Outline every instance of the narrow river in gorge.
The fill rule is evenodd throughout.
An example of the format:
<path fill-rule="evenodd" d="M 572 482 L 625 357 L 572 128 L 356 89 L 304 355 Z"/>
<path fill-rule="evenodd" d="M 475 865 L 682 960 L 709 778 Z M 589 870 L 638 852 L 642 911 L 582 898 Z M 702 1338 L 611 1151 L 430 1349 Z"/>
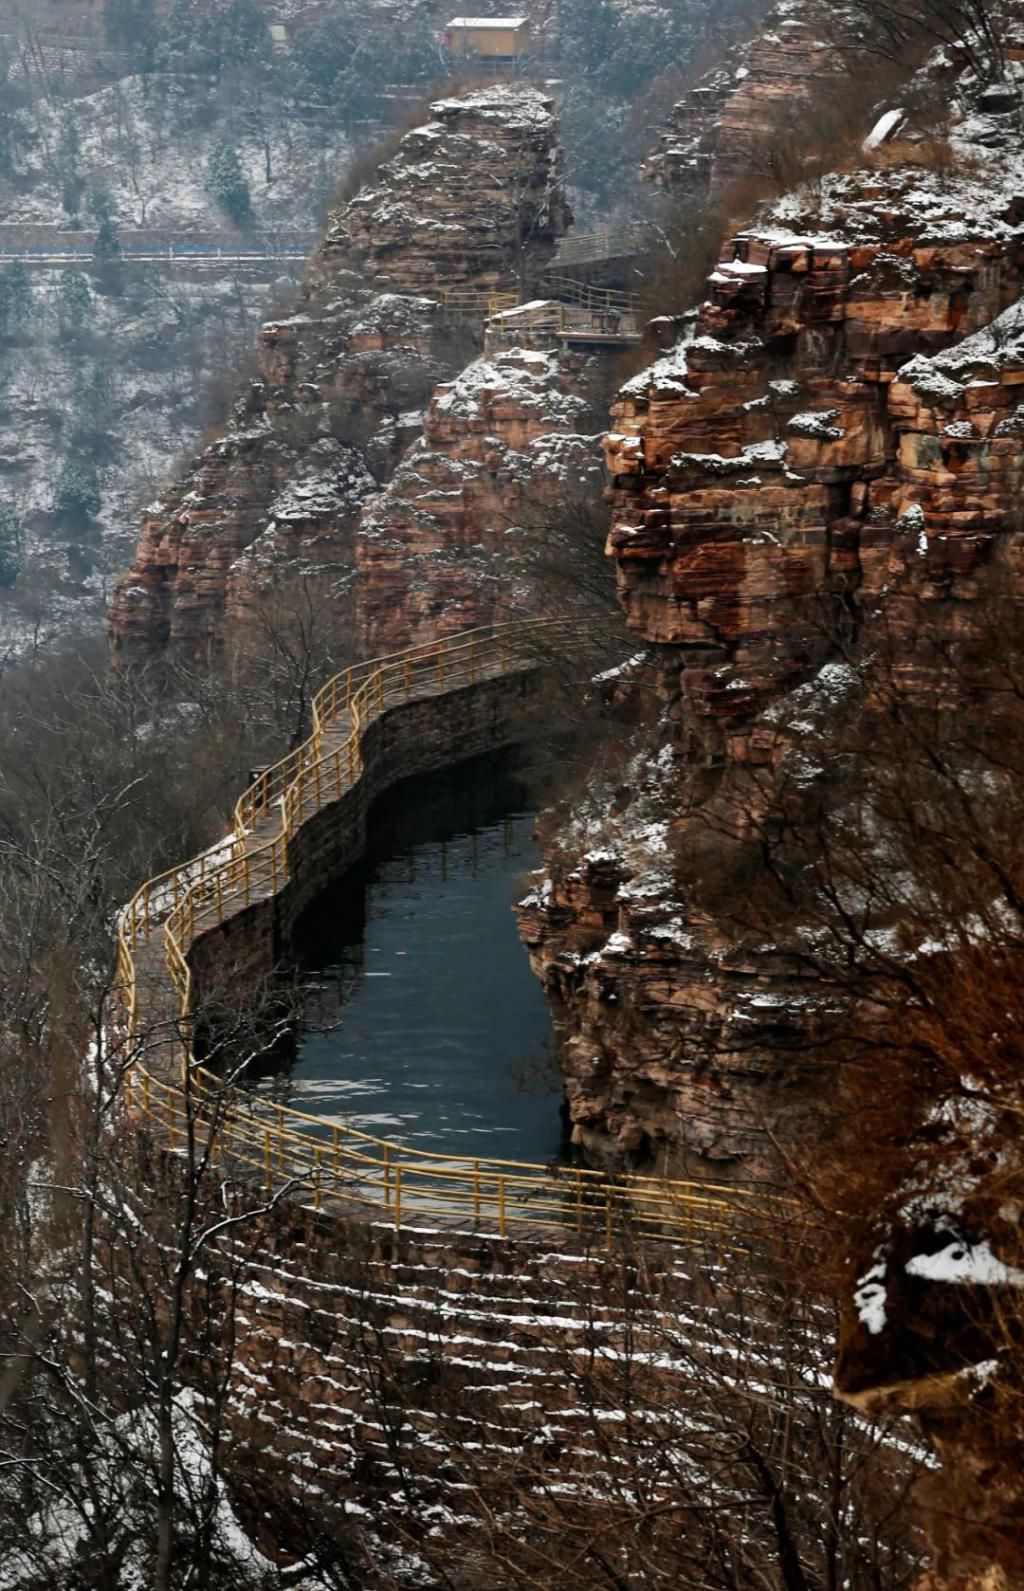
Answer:
<path fill-rule="evenodd" d="M 316 901 L 301 921 L 293 948 L 309 985 L 296 1057 L 286 1076 L 276 1078 L 272 1091 L 298 1108 L 426 1150 L 544 1162 L 560 1152 L 562 1091 L 555 1069 L 549 1009 L 527 960 L 510 906 L 530 887 L 529 872 L 541 863 L 532 828 L 544 781 L 514 757 L 502 756 L 405 783 L 376 805 L 370 821 L 371 848 L 361 865 Z"/>

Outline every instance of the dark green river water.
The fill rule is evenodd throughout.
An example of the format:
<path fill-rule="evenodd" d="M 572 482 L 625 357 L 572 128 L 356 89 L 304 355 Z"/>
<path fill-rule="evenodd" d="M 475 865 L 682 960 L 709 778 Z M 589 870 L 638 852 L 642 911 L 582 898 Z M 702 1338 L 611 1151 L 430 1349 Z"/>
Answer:
<path fill-rule="evenodd" d="M 529 889 L 529 872 L 540 860 L 531 832 L 539 796 L 536 776 L 524 773 L 508 759 L 490 760 L 401 786 L 375 808 L 371 827 L 375 843 L 363 866 L 316 902 L 300 925 L 295 948 L 311 985 L 288 1093 L 297 1107 L 425 1149 L 538 1161 L 557 1155 L 561 1139 L 561 1091 L 553 1065 L 549 1011 L 521 944 L 510 906 Z"/>

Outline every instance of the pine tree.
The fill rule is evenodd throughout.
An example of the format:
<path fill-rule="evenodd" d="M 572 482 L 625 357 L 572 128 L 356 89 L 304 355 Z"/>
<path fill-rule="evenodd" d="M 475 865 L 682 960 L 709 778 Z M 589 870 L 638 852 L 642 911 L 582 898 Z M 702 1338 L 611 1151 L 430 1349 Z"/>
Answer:
<path fill-rule="evenodd" d="M 81 149 L 81 141 L 74 121 L 68 116 L 62 122 L 57 145 L 57 159 L 62 169 L 74 169 L 77 165 Z"/>
<path fill-rule="evenodd" d="M 116 222 L 110 217 L 104 217 L 99 223 L 93 246 L 93 258 L 99 263 L 109 263 L 120 258 L 121 250 Z"/>
<path fill-rule="evenodd" d="M 225 140 L 221 140 L 214 147 L 209 158 L 206 181 L 206 190 L 236 224 L 242 224 L 251 217 L 251 199 L 249 187 L 243 173 L 237 151 Z"/>
<path fill-rule="evenodd" d="M 8 588 L 15 583 L 22 569 L 22 535 L 20 521 L 14 509 L 8 504 L 0 504 L 0 587 Z"/>
<path fill-rule="evenodd" d="M 14 260 L 0 272 L 0 335 L 9 335 L 26 324 L 31 315 L 33 303 L 32 292 L 26 268 L 20 260 Z"/>
<path fill-rule="evenodd" d="M 72 337 L 81 333 L 91 318 L 92 310 L 92 296 L 87 279 L 82 272 L 69 268 L 62 271 L 57 292 L 57 314 L 62 336 Z"/>
<path fill-rule="evenodd" d="M 91 461 L 80 455 L 70 454 L 65 461 L 54 489 L 53 508 L 66 522 L 75 527 L 82 528 L 99 512 L 102 500 L 97 472 Z"/>
<path fill-rule="evenodd" d="M 85 188 L 85 181 L 78 174 L 71 174 L 65 178 L 62 185 L 61 196 L 62 207 L 70 222 L 77 223 L 80 216 L 81 206 Z"/>
<path fill-rule="evenodd" d="M 98 227 L 102 226 L 105 221 L 114 222 L 116 213 L 113 199 L 108 189 L 102 186 L 94 189 L 89 193 L 88 207 Z"/>
<path fill-rule="evenodd" d="M 87 431 L 91 434 L 103 429 L 110 422 L 115 406 L 115 389 L 110 370 L 101 364 L 90 365 L 82 363 L 77 366 L 73 376 L 71 394 L 78 427 Z"/>
<path fill-rule="evenodd" d="M 61 184 L 61 197 L 62 207 L 69 220 L 74 221 L 78 218 L 86 185 L 78 170 L 81 147 L 80 138 L 74 121 L 68 116 L 62 123 L 57 145 L 57 166 Z"/>
<path fill-rule="evenodd" d="M 104 30 L 107 38 L 116 45 L 134 52 L 144 65 L 150 64 L 150 58 L 157 40 L 157 30 L 153 13 L 152 0 L 105 0 L 103 11 Z"/>
<path fill-rule="evenodd" d="M 180 70 L 183 63 L 192 56 L 195 44 L 195 21 L 190 0 L 174 0 L 158 32 L 155 59 L 158 70 Z"/>

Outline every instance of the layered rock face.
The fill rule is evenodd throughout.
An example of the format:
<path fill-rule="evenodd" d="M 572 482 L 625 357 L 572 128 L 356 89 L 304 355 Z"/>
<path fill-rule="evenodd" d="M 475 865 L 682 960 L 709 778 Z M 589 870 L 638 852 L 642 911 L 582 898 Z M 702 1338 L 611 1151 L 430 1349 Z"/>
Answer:
<path fill-rule="evenodd" d="M 799 1057 L 813 1051 L 822 1005 L 805 973 L 758 936 L 737 935 L 738 899 L 717 899 L 701 862 L 715 835 L 742 820 L 753 833 L 775 768 L 793 749 L 781 721 L 828 711 L 845 686 L 842 658 L 851 636 L 867 646 L 872 627 L 902 648 L 901 681 L 923 697 L 934 684 L 913 632 L 924 604 L 931 654 L 968 632 L 987 565 L 1016 557 L 1016 508 L 1022 465 L 1016 308 L 1024 255 L 1013 199 L 1018 178 L 1007 153 L 986 190 L 976 181 L 966 140 L 958 176 L 898 167 L 835 178 L 814 231 L 770 223 L 729 241 L 689 339 L 622 389 L 607 442 L 614 513 L 608 548 L 616 562 L 623 610 L 643 649 L 633 668 L 634 688 L 648 704 L 648 727 L 636 733 L 636 757 L 593 779 L 590 795 L 550 839 L 551 876 L 521 910 L 524 934 L 562 1026 L 569 1101 L 577 1139 L 595 1156 L 630 1154 L 669 1166 L 742 1167 L 761 1162 L 767 1135 L 799 1136 L 807 1082 Z"/>
<path fill-rule="evenodd" d="M 561 152 L 552 135 L 551 101 L 534 92 L 499 85 L 458 98 L 436 101 L 431 107 L 432 121 L 404 136 L 397 156 L 382 166 L 373 185 L 359 192 L 328 231 L 321 250 L 321 267 L 329 272 L 335 259 L 363 268 L 373 279 L 390 280 L 400 292 L 429 293 L 441 286 L 498 290 L 528 276 L 551 252 L 572 219 L 561 182 Z"/>
<path fill-rule="evenodd" d="M 799 197 L 727 243 L 695 322 L 674 350 L 622 389 L 607 442 L 613 516 L 609 540 L 624 612 L 640 648 L 633 662 L 603 686 L 642 721 L 591 776 L 585 796 L 549 820 L 547 873 L 520 908 L 521 927 L 559 1022 L 575 1137 L 592 1159 L 637 1160 L 704 1175 L 756 1174 L 780 1142 L 801 1165 L 825 1074 L 817 1062 L 836 1012 L 809 956 L 795 957 L 792 922 L 774 938 L 747 899 L 770 852 L 786 789 L 843 791 L 843 771 L 823 769 L 831 735 L 861 683 L 849 661 L 885 653 L 905 712 L 961 709 L 959 662 L 983 651 L 988 598 L 1021 590 L 1020 490 L 1024 482 L 1024 258 L 1016 90 L 1005 86 L 954 128 L 949 156 L 933 171 L 914 148 L 894 149 L 876 167 L 826 179 L 817 213 L 802 216 Z M 1020 1552 L 1019 1321 L 1024 1272 L 1020 1230 L 1018 1126 L 993 1143 L 978 1141 L 985 1114 L 964 1077 L 952 1102 L 937 1098 L 925 1128 L 932 1144 L 960 1110 L 959 1160 L 939 1154 L 936 1200 L 907 1199 L 885 1248 L 866 1255 L 840 1358 L 839 1387 L 858 1406 L 914 1411 L 944 1462 L 925 1499 L 934 1564 L 919 1591 L 1008 1591 L 1024 1577 Z"/>
<path fill-rule="evenodd" d="M 708 74 L 676 104 L 645 170 L 655 185 L 673 197 L 717 198 L 734 182 L 752 176 L 751 161 L 781 111 L 797 111 L 817 81 L 838 69 L 827 26 L 803 6 L 795 7 L 785 1 L 769 11 L 753 39 L 732 49 L 725 63 Z"/>
<path fill-rule="evenodd" d="M 340 636 L 351 638 L 353 536 L 362 505 L 389 475 L 419 427 L 420 412 L 438 383 L 461 364 L 458 341 L 440 301 L 449 290 L 514 286 L 527 258 L 551 251 L 566 218 L 551 100 L 527 87 L 501 86 L 435 105 L 436 119 L 406 135 L 370 191 L 359 194 L 331 221 L 294 314 L 263 326 L 257 376 L 221 434 L 206 446 L 193 468 L 145 513 L 135 565 L 120 584 L 110 613 L 114 647 L 126 652 L 171 645 L 195 657 L 222 646 L 226 630 L 244 623 L 254 603 L 283 580 L 305 573 L 330 608 Z"/>
<path fill-rule="evenodd" d="M 584 433 L 589 407 L 580 389 L 586 378 L 585 362 L 525 349 L 478 360 L 435 392 L 424 415 L 422 437 L 410 448 L 385 490 L 367 505 L 358 529 L 355 554 L 357 631 L 361 655 L 371 656 L 526 611 L 537 616 L 537 548 L 556 545 L 559 509 L 567 495 L 598 490 L 600 455 L 597 435 Z"/>

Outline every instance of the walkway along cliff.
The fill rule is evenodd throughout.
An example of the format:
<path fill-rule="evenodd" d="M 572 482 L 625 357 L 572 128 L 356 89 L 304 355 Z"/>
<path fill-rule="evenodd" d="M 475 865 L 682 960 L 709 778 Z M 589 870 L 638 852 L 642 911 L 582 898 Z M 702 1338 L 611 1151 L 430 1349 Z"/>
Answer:
<path fill-rule="evenodd" d="M 918 104 L 958 106 L 940 142 L 918 121 L 880 148 L 862 127 L 846 169 L 818 176 L 729 234 L 696 317 L 680 317 L 676 346 L 621 388 L 604 448 L 612 478 L 609 546 L 636 655 L 598 681 L 622 713 L 622 735 L 596 761 L 585 789 L 545 821 L 546 873 L 518 908 L 523 934 L 555 1012 L 576 1146 L 626 1188 L 714 1181 L 713 1206 L 782 1157 L 807 1182 L 848 1145 L 856 1117 L 834 1045 L 864 1015 L 812 937 L 821 920 L 820 863 L 805 843 L 854 810 L 871 747 L 849 757 L 851 721 L 867 739 L 898 710 L 907 726 L 972 724 L 980 669 L 1001 658 L 986 630 L 995 603 L 1019 608 L 1024 358 L 1019 87 L 981 91 L 951 55 L 923 67 Z M 558 450 L 576 464 L 587 453 L 563 367 L 519 350 L 440 382 L 412 448 L 372 501 L 359 489 L 358 526 L 326 589 L 353 603 L 367 650 L 400 643 L 410 623 L 423 649 L 351 681 L 373 712 L 352 746 L 347 686 L 314 731 L 321 739 L 250 793 L 223 858 L 189 865 L 135 898 L 123 929 L 123 974 L 167 1026 L 177 1027 L 192 984 L 214 991 L 216 965 L 266 969 L 276 953 L 273 900 L 302 888 L 304 849 L 363 799 L 352 777 L 414 712 L 437 734 L 449 690 L 445 647 L 429 637 L 472 620 L 500 534 L 494 516 L 551 451 L 539 409 L 556 401 Z M 912 1184 L 864 1221 L 850 1259 L 839 1389 L 861 1409 L 914 1409 L 952 1468 L 935 1480 L 934 1591 L 1007 1591 L 1019 1582 L 1020 1430 L 1000 1444 L 984 1426 L 991 1399 L 1019 1399 L 1020 1378 L 994 1376 L 993 1320 L 1024 1274 L 1017 1192 L 999 1205 Z M 149 535 L 136 592 L 126 586 L 114 624 L 122 648 L 174 639 L 198 652 L 222 634 L 223 570 L 246 564 L 219 502 L 222 463 L 252 442 L 241 428 L 205 456 L 210 473 Z M 294 1172 L 304 1200 L 329 1223 L 340 1170 L 350 1205 L 372 1187 L 374 1209 L 407 1232 L 415 1170 L 379 1141 L 359 1149 L 233 1103 L 225 1153 L 267 1184 Z M 759 132 L 776 63 L 810 95 L 822 60 L 817 29 L 788 14 L 785 29 L 750 46 L 752 66 L 714 91 L 719 123 L 699 149 L 690 148 L 684 107 L 659 180 L 720 188 L 744 163 L 730 155 L 727 123 Z M 858 919 L 859 955 L 904 971 L 949 953 L 941 934 L 906 936 L 905 873 L 862 826 L 866 858 L 885 885 Z M 998 1168 L 1020 1190 L 1019 1133 L 971 1155 L 979 1111 L 962 1109 L 973 1073 L 916 1105 L 925 1138 L 955 1123 L 957 1164 Z M 447 1163 L 428 1174 L 498 1238 L 515 1217 L 508 1172 Z M 180 1126 L 177 1055 L 132 1077 L 131 1106 L 172 1135 Z M 469 686 L 487 737 L 527 700 L 529 670 L 500 670 Z M 567 1185 L 532 1167 L 522 1207 L 570 1229 L 580 1179 Z M 208 513 L 212 603 L 199 624 L 191 523 Z M 287 388 L 302 367 L 303 322 L 264 334 Z M 338 240 L 381 270 L 387 262 L 358 203 Z M 616 1236 L 615 1201 L 579 1213 L 580 1235 Z M 427 264 L 417 246 L 394 282 L 421 291 Z M 785 913 L 758 889 L 765 876 L 789 888 Z M 981 1330 L 976 1281 L 991 1279 Z M 1024 61 L 1024 41 L 1010 36 L 1008 60 Z M 1000 794 L 1008 769 L 977 787 Z M 285 827 L 262 824 L 280 799 Z M 311 280 L 323 284 L 332 269 L 329 251 Z M 1020 1118 L 1014 1082 L 1003 1120 Z M 265 492 L 240 539 L 265 515 Z"/>
<path fill-rule="evenodd" d="M 559 623 L 542 622 L 471 632 L 352 669 L 326 683 L 316 699 L 311 740 L 259 777 L 237 804 L 234 833 L 211 851 L 142 886 L 123 912 L 119 932 L 119 967 L 128 1041 L 141 1047 L 125 1076 L 126 1110 L 155 1127 L 172 1151 L 195 1119 L 204 1122 L 211 1151 L 233 1176 L 254 1179 L 268 1192 L 284 1180 L 321 1209 L 386 1218 L 399 1228 L 404 1218 L 531 1236 L 547 1229 L 610 1245 L 624 1227 L 635 1239 L 740 1241 L 744 1201 L 726 1188 L 635 1177 L 612 1180 L 580 1167 L 549 1168 L 479 1157 L 433 1156 L 263 1100 L 244 1088 L 244 1051 L 237 1086 L 228 1088 L 192 1056 L 189 1034 L 204 1017 L 204 995 L 223 1020 L 229 1001 L 240 1010 L 266 989 L 286 952 L 290 929 L 304 906 L 359 858 L 374 797 L 393 782 L 527 738 L 538 711 L 536 697 L 561 648 L 586 649 L 589 638 Z"/>
<path fill-rule="evenodd" d="M 894 1564 L 906 1563 L 911 1543 L 879 1516 L 870 1491 L 875 1472 L 902 1488 L 918 1465 L 888 1427 L 829 1404 L 820 1317 L 773 1271 L 766 1240 L 789 1212 L 726 1187 L 423 1153 L 284 1108 L 246 1092 L 243 1075 L 214 1076 L 193 1060 L 188 1038 L 208 999 L 217 1014 L 252 1003 L 301 905 L 359 853 L 374 794 L 403 775 L 508 743 L 550 721 L 550 675 L 571 657 L 593 667 L 586 630 L 545 622 L 475 631 L 346 671 L 319 693 L 311 742 L 259 777 L 238 803 L 235 832 L 210 852 L 143 886 L 123 913 L 118 949 L 128 1057 L 122 1081 L 126 1122 L 154 1157 L 146 1179 L 171 1211 L 190 1177 L 212 1202 L 216 1241 L 204 1250 L 187 1296 L 200 1344 L 184 1380 L 206 1397 L 212 1316 L 222 1360 L 214 1356 L 227 1479 L 236 1510 L 276 1561 L 306 1558 L 310 1519 L 322 1548 L 340 1528 L 347 1555 L 367 1554 L 360 1584 L 385 1586 L 398 1558 L 408 1584 L 505 1585 L 555 1566 L 573 1591 L 589 1589 L 594 1507 L 602 1509 L 602 1538 L 641 1552 L 656 1585 L 682 1585 L 717 1538 L 727 1568 L 799 1550 L 814 1561 L 825 1486 L 838 1487 L 851 1525 L 834 1544 L 835 1559 L 853 1568 L 869 1561 L 881 1539 Z M 778 1541 L 778 1503 L 747 1475 L 750 1450 L 769 1477 L 801 1468 L 801 1498 Z M 845 1431 L 843 1451 L 865 1455 L 852 1478 L 826 1479 L 835 1428 Z M 787 1320 L 787 1372 L 775 1370 L 777 1309 Z M 107 1285 L 130 1299 L 122 1254 Z M 721 1460 L 743 1434 L 742 1459 L 732 1467 Z M 686 1454 L 685 1485 L 674 1454 Z"/>

